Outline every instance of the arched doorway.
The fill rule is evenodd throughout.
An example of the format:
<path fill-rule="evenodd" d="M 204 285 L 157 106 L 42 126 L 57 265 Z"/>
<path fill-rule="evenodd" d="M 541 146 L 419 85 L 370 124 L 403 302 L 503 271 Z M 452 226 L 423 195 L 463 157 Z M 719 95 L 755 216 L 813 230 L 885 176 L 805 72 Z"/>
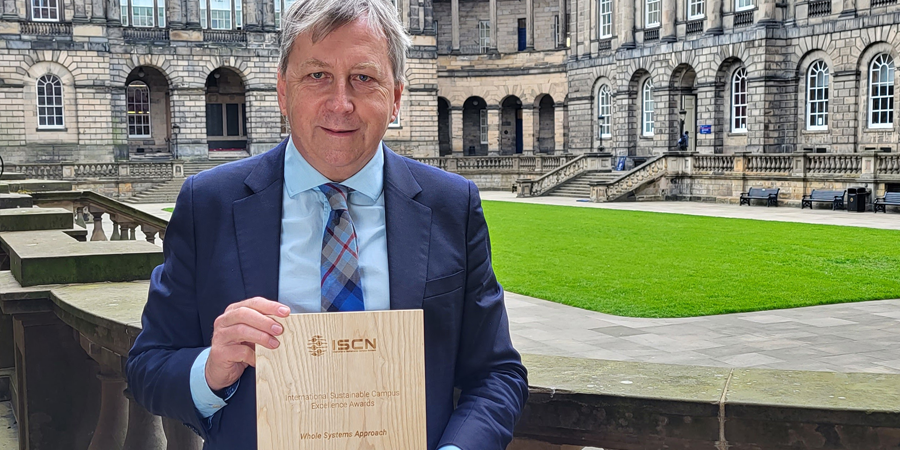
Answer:
<path fill-rule="evenodd" d="M 126 79 L 125 87 L 126 95 L 126 116 L 129 156 L 136 159 L 151 158 L 170 158 L 175 152 L 172 130 L 169 86 L 169 82 L 165 75 L 158 69 L 147 66 L 139 66 L 132 70 Z"/>
<path fill-rule="evenodd" d="M 523 133 L 522 110 L 522 102 L 517 96 L 508 96 L 501 104 L 500 154 L 521 154 L 523 151 Z"/>
<path fill-rule="evenodd" d="M 470 97 L 465 102 L 463 108 L 463 151 L 466 156 L 486 156 L 488 153 L 488 123 L 486 103 L 481 97 Z"/>
<path fill-rule="evenodd" d="M 548 94 L 543 94 L 536 99 L 536 106 L 538 110 L 538 130 L 537 134 L 538 152 L 543 153 L 552 154 L 555 150 L 555 110 L 553 98 Z"/>
<path fill-rule="evenodd" d="M 451 128 L 450 105 L 449 101 L 442 97 L 438 97 L 438 127 L 439 149 L 439 156 L 447 156 L 452 154 Z"/>
<path fill-rule="evenodd" d="M 695 88 L 696 72 L 690 65 L 680 64 L 673 72 L 670 82 L 670 95 L 668 105 L 670 121 L 670 129 L 673 130 L 669 139 L 671 145 L 675 150 L 681 150 L 675 146 L 683 132 L 688 132 L 688 151 L 696 151 L 698 134 L 699 130 L 697 112 L 697 97 Z"/>
<path fill-rule="evenodd" d="M 246 131 L 247 123 L 245 99 L 245 89 L 241 76 L 236 72 L 227 68 L 218 68 L 209 74 L 206 84 L 206 120 L 208 151 L 247 151 L 247 135 Z"/>

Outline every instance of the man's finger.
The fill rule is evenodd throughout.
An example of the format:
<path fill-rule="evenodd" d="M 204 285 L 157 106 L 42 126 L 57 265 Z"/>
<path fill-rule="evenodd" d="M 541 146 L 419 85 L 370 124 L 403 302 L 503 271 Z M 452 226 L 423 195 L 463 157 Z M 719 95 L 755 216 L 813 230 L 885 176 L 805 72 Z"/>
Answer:
<path fill-rule="evenodd" d="M 271 349 L 277 348 L 279 344 L 278 340 L 270 334 L 257 329 L 245 324 L 236 324 L 217 331 L 214 337 L 213 346 L 229 346 L 238 345 L 245 342 L 261 345 Z"/>
<path fill-rule="evenodd" d="M 249 307 L 241 307 L 225 313 L 216 320 L 214 326 L 215 329 L 221 329 L 239 324 L 245 324 L 264 332 L 266 332 L 274 336 L 280 335 L 283 331 L 283 326 L 271 317 Z"/>

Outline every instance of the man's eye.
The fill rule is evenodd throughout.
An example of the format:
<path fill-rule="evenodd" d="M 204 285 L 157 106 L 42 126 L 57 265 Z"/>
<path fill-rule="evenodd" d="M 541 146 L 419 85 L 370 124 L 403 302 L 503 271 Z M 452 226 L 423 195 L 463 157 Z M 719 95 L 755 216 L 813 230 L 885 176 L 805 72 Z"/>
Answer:
<path fill-rule="evenodd" d="M 310 74 L 310 77 L 314 79 L 321 79 L 324 77 L 324 73 L 320 72 L 318 72 Z"/>
<path fill-rule="evenodd" d="M 358 79 L 363 82 L 367 82 L 371 80 L 371 77 L 367 75 L 358 75 Z"/>

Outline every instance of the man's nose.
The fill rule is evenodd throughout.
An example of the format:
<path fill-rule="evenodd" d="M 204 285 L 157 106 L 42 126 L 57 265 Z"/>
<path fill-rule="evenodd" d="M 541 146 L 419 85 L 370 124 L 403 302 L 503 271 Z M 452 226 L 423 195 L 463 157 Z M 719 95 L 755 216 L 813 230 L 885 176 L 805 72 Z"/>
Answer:
<path fill-rule="evenodd" d="M 351 87 L 348 80 L 343 80 L 335 83 L 329 99 L 327 106 L 330 111 L 344 114 L 352 112 L 354 109 Z"/>

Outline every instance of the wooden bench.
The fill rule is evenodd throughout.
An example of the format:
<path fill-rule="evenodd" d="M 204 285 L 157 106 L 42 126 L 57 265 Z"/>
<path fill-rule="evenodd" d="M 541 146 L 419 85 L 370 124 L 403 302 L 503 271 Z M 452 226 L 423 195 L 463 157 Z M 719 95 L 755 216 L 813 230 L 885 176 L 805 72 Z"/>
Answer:
<path fill-rule="evenodd" d="M 880 210 L 886 213 L 886 206 L 889 205 L 896 206 L 900 206 L 900 192 L 887 192 L 884 196 L 875 200 L 873 209 L 876 213 Z"/>
<path fill-rule="evenodd" d="M 843 209 L 844 207 L 844 199 L 846 194 L 846 190 L 818 190 L 814 189 L 809 195 L 804 195 L 801 201 L 801 209 L 808 207 L 812 208 L 813 202 L 827 202 L 832 204 L 832 210 Z"/>
<path fill-rule="evenodd" d="M 767 201 L 767 207 L 773 205 L 777 207 L 778 195 L 781 188 L 750 188 L 747 193 L 741 193 L 739 206 L 745 204 L 750 205 L 750 201 L 754 199 L 765 200 Z"/>

